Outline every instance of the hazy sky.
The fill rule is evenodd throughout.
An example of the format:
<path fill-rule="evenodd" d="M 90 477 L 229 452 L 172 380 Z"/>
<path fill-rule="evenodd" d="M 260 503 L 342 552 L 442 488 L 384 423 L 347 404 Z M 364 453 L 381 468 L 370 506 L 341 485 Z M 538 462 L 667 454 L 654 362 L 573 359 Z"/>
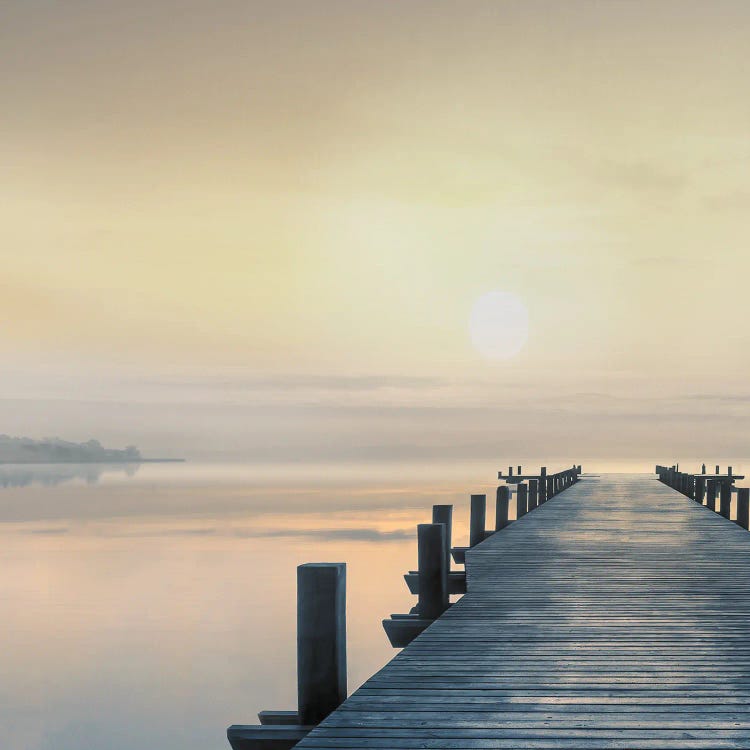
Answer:
<path fill-rule="evenodd" d="M 9 0 L 0 5 L 0 253 L 1 431 L 86 439 L 90 434 L 158 450 L 173 445 L 200 454 L 210 434 L 210 453 L 263 456 L 440 455 L 508 452 L 517 443 L 552 454 L 657 455 L 713 449 L 743 457 L 743 425 L 750 414 L 748 296 L 750 117 L 750 4 L 743 2 L 556 2 L 195 1 Z M 471 346 L 466 323 L 474 300 L 492 289 L 516 291 L 530 310 L 530 342 L 514 360 L 486 361 Z"/>

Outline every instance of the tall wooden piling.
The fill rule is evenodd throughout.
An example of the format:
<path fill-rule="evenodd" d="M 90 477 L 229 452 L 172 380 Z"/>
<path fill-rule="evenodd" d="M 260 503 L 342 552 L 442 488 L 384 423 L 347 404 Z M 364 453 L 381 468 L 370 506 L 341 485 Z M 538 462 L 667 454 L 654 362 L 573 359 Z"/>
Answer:
<path fill-rule="evenodd" d="M 497 488 L 496 499 L 495 526 L 496 531 L 503 529 L 509 524 L 509 508 L 510 490 L 507 485 L 502 485 Z"/>
<path fill-rule="evenodd" d="M 418 566 L 419 588 L 417 609 L 420 617 L 427 619 L 437 619 L 448 607 L 448 580 L 444 554 L 445 546 L 445 524 L 419 524 L 417 528 L 418 532 Z"/>
<path fill-rule="evenodd" d="M 519 519 L 528 512 L 528 486 L 522 483 L 517 486 L 517 501 L 516 518 Z"/>
<path fill-rule="evenodd" d="M 722 481 L 720 489 L 720 507 L 719 511 L 722 516 L 727 519 L 730 519 L 731 497 L 732 484 L 728 481 Z"/>
<path fill-rule="evenodd" d="M 706 483 L 706 506 L 711 510 L 716 510 L 716 497 L 717 481 L 714 479 L 708 479 Z"/>
<path fill-rule="evenodd" d="M 703 504 L 705 496 L 705 478 L 701 476 L 696 478 L 695 483 L 695 501 L 700 504 Z"/>
<path fill-rule="evenodd" d="M 534 479 L 530 479 L 528 483 L 529 488 L 528 491 L 528 509 L 531 510 L 535 509 L 538 505 L 538 480 Z"/>
<path fill-rule="evenodd" d="M 482 494 L 471 494 L 470 517 L 470 548 L 484 540 L 486 532 L 486 495 Z"/>
<path fill-rule="evenodd" d="M 736 523 L 745 529 L 750 529 L 750 488 L 737 488 L 737 516 Z"/>
<path fill-rule="evenodd" d="M 445 527 L 445 564 L 446 572 L 450 571 L 451 550 L 452 542 L 452 521 L 453 505 L 433 505 L 432 520 L 432 524 L 443 524 Z"/>
<path fill-rule="evenodd" d="M 298 712 L 300 725 L 317 725 L 347 698 L 346 636 L 346 565 L 342 563 L 311 563 L 298 566 L 297 571 L 298 594 L 297 621 Z"/>

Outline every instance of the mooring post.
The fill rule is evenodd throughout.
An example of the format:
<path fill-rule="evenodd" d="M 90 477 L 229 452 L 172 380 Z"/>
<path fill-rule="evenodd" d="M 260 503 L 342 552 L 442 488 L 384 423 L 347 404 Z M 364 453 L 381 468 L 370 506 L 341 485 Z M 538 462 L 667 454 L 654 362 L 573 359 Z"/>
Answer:
<path fill-rule="evenodd" d="M 552 498 L 556 494 L 554 488 L 554 476 L 548 476 L 547 479 L 547 499 Z"/>
<path fill-rule="evenodd" d="M 720 474 L 720 467 L 721 466 L 717 465 L 715 467 L 715 474 L 718 475 Z"/>
<path fill-rule="evenodd" d="M 509 513 L 510 488 L 506 485 L 497 487 L 496 500 L 495 530 L 498 531 L 506 527 L 509 523 L 508 517 Z"/>
<path fill-rule="evenodd" d="M 720 515 L 727 519 L 730 519 L 731 497 L 732 484 L 728 481 L 721 482 L 720 495 Z"/>
<path fill-rule="evenodd" d="M 448 583 L 444 552 L 445 546 L 445 524 L 419 524 L 417 528 L 418 532 L 418 569 L 419 587 L 417 611 L 420 617 L 427 619 L 437 619 L 447 608 L 449 599 L 448 594 Z"/>
<path fill-rule="evenodd" d="M 522 466 L 518 464 L 517 471 L 518 476 L 521 476 L 522 474 Z"/>
<path fill-rule="evenodd" d="M 509 468 L 509 477 L 513 478 L 513 468 L 511 465 Z"/>
<path fill-rule="evenodd" d="M 715 511 L 716 495 L 716 491 L 717 479 L 708 479 L 706 483 L 706 506 L 711 510 Z"/>
<path fill-rule="evenodd" d="M 706 466 L 704 462 L 702 465 L 702 469 L 701 473 L 705 475 L 706 473 Z"/>
<path fill-rule="evenodd" d="M 517 486 L 517 501 L 516 518 L 519 519 L 528 512 L 528 496 L 527 494 L 528 488 L 526 484 L 522 483 Z"/>
<path fill-rule="evenodd" d="M 450 572 L 451 549 L 452 543 L 452 521 L 453 505 L 433 505 L 432 520 L 432 524 L 443 524 L 445 527 L 445 563 L 446 573 Z"/>
<path fill-rule="evenodd" d="M 298 661 L 298 702 L 299 724 L 304 725 L 317 725 L 347 698 L 346 636 L 346 563 L 311 563 L 297 566 L 298 594 L 297 621 Z"/>
<path fill-rule="evenodd" d="M 528 491 L 528 509 L 531 510 L 535 509 L 538 505 L 538 480 L 534 479 L 530 479 L 528 483 L 529 488 Z"/>
<path fill-rule="evenodd" d="M 538 504 L 540 505 L 544 503 L 547 498 L 546 487 L 546 467 L 542 467 L 540 472 L 540 476 L 538 480 Z"/>
<path fill-rule="evenodd" d="M 691 474 L 686 474 L 686 494 L 690 499 L 694 499 L 695 495 L 695 477 Z"/>
<path fill-rule="evenodd" d="M 486 495 L 482 494 L 471 494 L 470 519 L 470 537 L 469 546 L 472 547 L 484 540 L 486 529 Z"/>
<path fill-rule="evenodd" d="M 704 499 L 705 495 L 705 479 L 702 475 L 695 478 L 695 501 L 700 504 L 703 504 Z"/>
<path fill-rule="evenodd" d="M 737 488 L 737 516 L 736 523 L 746 530 L 750 528 L 750 488 Z"/>

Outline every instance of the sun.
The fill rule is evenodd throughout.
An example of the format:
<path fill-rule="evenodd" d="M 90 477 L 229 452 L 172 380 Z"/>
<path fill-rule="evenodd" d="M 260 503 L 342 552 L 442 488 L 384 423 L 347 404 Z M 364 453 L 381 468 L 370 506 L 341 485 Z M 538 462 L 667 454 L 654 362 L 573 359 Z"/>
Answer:
<path fill-rule="evenodd" d="M 479 353 L 488 359 L 499 360 L 509 359 L 520 352 L 528 339 L 529 325 L 527 308 L 515 293 L 497 290 L 486 293 L 475 302 L 471 311 L 469 322 L 469 330 L 472 343 Z"/>

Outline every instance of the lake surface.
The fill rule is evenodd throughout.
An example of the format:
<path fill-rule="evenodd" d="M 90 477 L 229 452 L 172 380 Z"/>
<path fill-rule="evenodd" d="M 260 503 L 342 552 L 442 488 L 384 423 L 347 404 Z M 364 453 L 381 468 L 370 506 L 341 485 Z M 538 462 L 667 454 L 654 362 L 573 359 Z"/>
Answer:
<path fill-rule="evenodd" d="M 415 524 L 429 521 L 432 503 L 455 503 L 455 543 L 465 543 L 468 527 L 468 495 L 475 491 L 494 496 L 496 465 L 414 466 L 379 464 L 364 466 L 256 466 L 188 463 L 132 466 L 0 466 L 0 617 L 3 624 L 0 714 L 4 750 L 65 750 L 157 748 L 161 750 L 226 750 L 225 728 L 232 723 L 255 723 L 258 710 L 296 708 L 295 567 L 302 562 L 346 562 L 348 566 L 348 651 L 350 692 L 394 655 L 382 630 L 381 619 L 393 612 L 405 612 L 414 604 L 401 575 L 416 564 Z"/>
<path fill-rule="evenodd" d="M 447 468 L 438 479 L 430 467 L 313 467 L 170 464 L 147 464 L 139 466 L 0 466 L 0 617 L 3 624 L 0 714 L 4 750 L 63 750 L 157 748 L 161 750 L 226 750 L 225 728 L 232 723 L 255 723 L 258 710 L 296 708 L 296 564 L 314 561 L 345 561 L 348 565 L 348 631 L 349 689 L 355 688 L 394 655 L 379 622 L 392 612 L 405 612 L 414 604 L 401 575 L 416 564 L 415 524 L 429 520 L 433 502 L 457 503 L 456 537 L 466 537 L 469 492 L 493 491 L 495 466 Z"/>

